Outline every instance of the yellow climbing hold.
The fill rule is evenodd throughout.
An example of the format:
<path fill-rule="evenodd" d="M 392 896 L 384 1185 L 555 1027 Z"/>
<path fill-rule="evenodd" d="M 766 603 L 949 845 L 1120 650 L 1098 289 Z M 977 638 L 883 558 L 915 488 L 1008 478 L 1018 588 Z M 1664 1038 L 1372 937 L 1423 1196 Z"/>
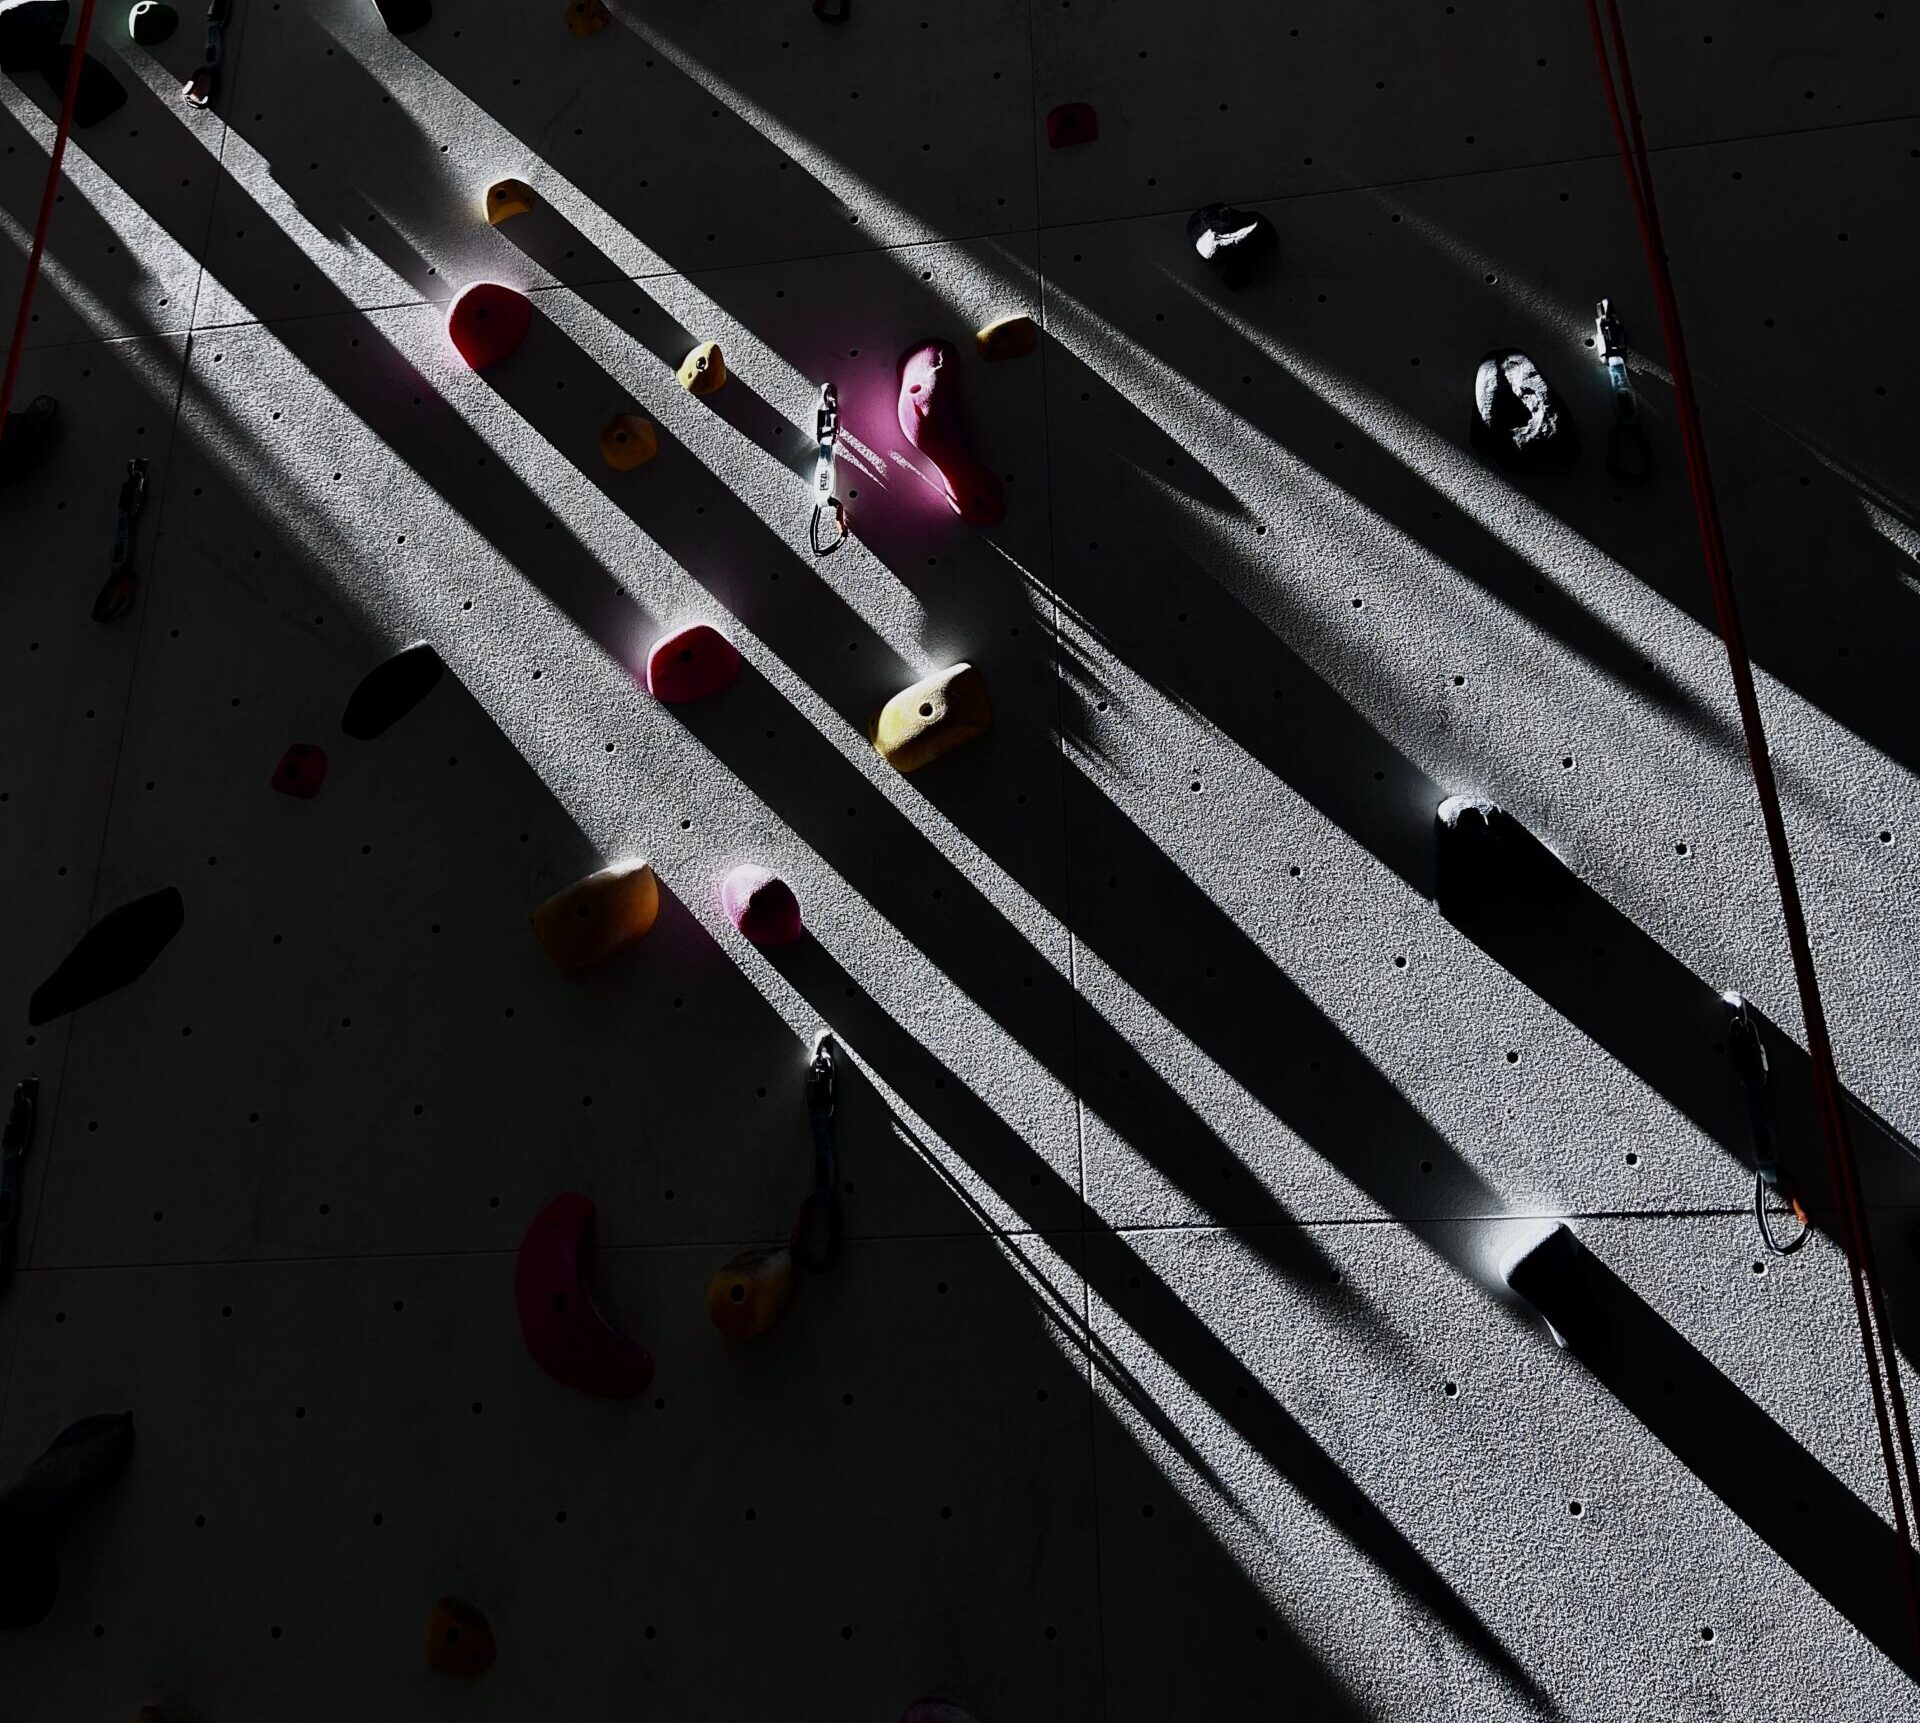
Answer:
<path fill-rule="evenodd" d="M 708 1315 L 718 1329 L 736 1339 L 752 1339 L 766 1332 L 785 1311 L 793 1291 L 794 1267 L 791 1250 L 785 1246 L 764 1246 L 747 1249 L 723 1264 L 710 1281 L 707 1298 Z"/>
<path fill-rule="evenodd" d="M 560 973 L 572 976 L 594 966 L 649 932 L 659 912 L 659 886 L 653 871 L 646 863 L 628 863 L 601 870 L 571 885 L 539 905 L 530 915 L 535 933 Z"/>
<path fill-rule="evenodd" d="M 728 376 L 721 350 L 716 343 L 709 341 L 700 344 L 684 360 L 678 371 L 678 381 L 691 393 L 700 397 L 713 393 L 724 385 Z"/>
<path fill-rule="evenodd" d="M 652 460 L 658 452 L 658 437 L 654 425 L 645 417 L 630 414 L 617 416 L 609 421 L 600 433 L 600 450 L 607 466 L 617 471 L 630 471 Z"/>
<path fill-rule="evenodd" d="M 961 663 L 913 684 L 890 699 L 873 720 L 870 735 L 877 750 L 897 771 L 911 772 L 989 729 L 990 709 L 984 679 L 971 664 Z"/>
<path fill-rule="evenodd" d="M 612 20 L 612 14 L 602 0 L 570 0 L 565 12 L 566 25 L 570 32 L 578 37 L 589 36 L 605 28 Z"/>
<path fill-rule="evenodd" d="M 507 178 L 496 182 L 488 188 L 485 201 L 485 210 L 489 224 L 498 225 L 513 216 L 529 212 L 537 199 L 532 188 L 519 179 Z"/>
<path fill-rule="evenodd" d="M 1028 316 L 1018 315 L 999 319 L 980 329 L 975 336 L 976 349 L 983 360 L 996 361 L 1023 357 L 1035 351 L 1039 337 L 1038 325 Z"/>
<path fill-rule="evenodd" d="M 479 1610 L 459 1600 L 443 1596 L 430 1611 L 425 1637 L 425 1659 L 436 1672 L 457 1677 L 471 1677 L 483 1673 L 495 1662 L 496 1648 L 490 1624 Z"/>

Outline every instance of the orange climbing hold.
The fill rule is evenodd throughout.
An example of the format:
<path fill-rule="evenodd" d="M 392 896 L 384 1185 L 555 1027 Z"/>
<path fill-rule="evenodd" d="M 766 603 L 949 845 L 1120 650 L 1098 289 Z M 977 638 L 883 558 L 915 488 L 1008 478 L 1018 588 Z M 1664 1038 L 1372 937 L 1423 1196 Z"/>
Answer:
<path fill-rule="evenodd" d="M 784 1245 L 753 1247 L 737 1254 L 716 1270 L 707 1293 L 707 1311 L 714 1325 L 732 1338 L 744 1340 L 758 1337 L 775 1324 L 790 1303 L 794 1281 L 794 1265 L 791 1249 Z"/>
<path fill-rule="evenodd" d="M 528 213 L 537 201 L 533 189 L 520 179 L 508 178 L 496 182 L 488 188 L 485 201 L 485 212 L 489 223 L 496 226 L 516 215 Z"/>
<path fill-rule="evenodd" d="M 646 935 L 657 918 L 659 903 L 658 880 L 648 863 L 636 862 L 607 868 L 582 879 L 546 900 L 530 913 L 535 934 L 560 973 L 571 977 L 595 966 Z"/>
<path fill-rule="evenodd" d="M 658 453 L 658 437 L 654 425 L 643 416 L 628 414 L 612 418 L 601 431 L 599 440 L 600 450 L 606 465 L 616 471 L 630 471 L 652 460 Z"/>
<path fill-rule="evenodd" d="M 877 751 L 898 770 L 908 774 L 989 729 L 991 716 L 984 678 L 972 665 L 963 663 L 918 681 L 889 700 L 876 716 L 869 732 Z"/>
<path fill-rule="evenodd" d="M 566 28 L 577 37 L 586 37 L 599 32 L 612 22 L 612 14 L 602 0 L 570 0 L 565 11 Z"/>
<path fill-rule="evenodd" d="M 496 1660 L 496 1647 L 490 1624 L 479 1610 L 459 1600 L 445 1596 L 436 1602 L 429 1615 L 425 1637 L 425 1655 L 429 1667 L 441 1674 L 457 1677 L 473 1677 L 484 1673 Z"/>
<path fill-rule="evenodd" d="M 678 379 L 682 386 L 697 397 L 714 393 L 726 383 L 728 375 L 721 350 L 716 343 L 709 341 L 700 344 L 688 355 L 679 368 Z"/>
<path fill-rule="evenodd" d="M 975 336 L 976 349 L 981 359 L 992 362 L 1027 356 L 1035 351 L 1039 337 L 1039 328 L 1032 318 L 1023 314 L 999 319 L 979 330 Z"/>

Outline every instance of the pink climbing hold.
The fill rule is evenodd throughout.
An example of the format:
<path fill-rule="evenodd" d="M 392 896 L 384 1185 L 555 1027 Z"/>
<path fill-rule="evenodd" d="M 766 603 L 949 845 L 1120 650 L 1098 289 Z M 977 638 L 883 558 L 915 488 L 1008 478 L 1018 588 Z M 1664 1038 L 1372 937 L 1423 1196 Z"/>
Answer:
<path fill-rule="evenodd" d="M 650 1385 L 654 1369 L 651 1355 L 615 1329 L 596 1308 L 585 1279 L 586 1242 L 594 1220 L 594 1203 L 584 1195 L 569 1192 L 557 1196 L 533 1221 L 520 1246 L 515 1267 L 515 1295 L 523 1338 L 531 1356 L 554 1379 L 584 1392 L 610 1398 L 631 1398 Z"/>
<path fill-rule="evenodd" d="M 456 298 L 448 315 L 449 339 L 472 370 L 481 371 L 509 357 L 524 342 L 532 323 L 532 305 L 527 296 L 498 283 L 481 283 L 468 287 Z"/>
<path fill-rule="evenodd" d="M 328 764 L 327 754 L 318 745 L 294 743 L 288 747 L 274 770 L 270 783 L 275 791 L 300 799 L 311 799 L 319 793 L 326 775 Z"/>
<path fill-rule="evenodd" d="M 956 399 L 957 352 L 951 343 L 934 341 L 909 350 L 899 363 L 898 421 L 903 435 L 940 472 L 949 504 L 957 515 L 977 526 L 993 526 L 1005 517 L 1005 504 L 1000 478 L 974 457 L 959 426 Z"/>
<path fill-rule="evenodd" d="M 744 863 L 728 873 L 721 890 L 722 904 L 735 928 L 757 946 L 777 946 L 790 944 L 801 938 L 803 927 L 800 907 L 792 888 L 765 868 Z"/>
<path fill-rule="evenodd" d="M 654 697 L 666 704 L 699 700 L 721 692 L 735 680 L 742 660 L 738 651 L 726 637 L 710 625 L 698 623 L 677 630 L 661 638 L 650 651 L 647 666 L 647 688 Z"/>
<path fill-rule="evenodd" d="M 1095 110 L 1086 102 L 1074 102 L 1059 105 L 1047 114 L 1045 123 L 1049 146 L 1056 149 L 1094 141 L 1098 136 L 1098 120 Z"/>

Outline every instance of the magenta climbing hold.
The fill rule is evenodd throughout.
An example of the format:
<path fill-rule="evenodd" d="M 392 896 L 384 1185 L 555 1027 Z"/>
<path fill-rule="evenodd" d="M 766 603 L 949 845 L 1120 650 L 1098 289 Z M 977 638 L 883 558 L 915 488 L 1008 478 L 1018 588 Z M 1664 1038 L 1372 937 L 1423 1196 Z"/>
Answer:
<path fill-rule="evenodd" d="M 1092 106 L 1084 102 L 1072 102 L 1057 106 L 1047 114 L 1045 123 L 1049 145 L 1056 149 L 1094 141 L 1098 136 L 1098 118 Z"/>
<path fill-rule="evenodd" d="M 800 907 L 792 888 L 764 867 L 745 863 L 733 869 L 722 883 L 721 902 L 735 928 L 757 946 L 777 946 L 790 944 L 802 937 L 803 927 Z"/>
<path fill-rule="evenodd" d="M 662 637 L 650 651 L 647 666 L 647 688 L 662 703 L 682 703 L 702 699 L 723 691 L 735 680 L 742 660 L 738 650 L 719 631 L 706 623 L 695 623 Z"/>
<path fill-rule="evenodd" d="M 319 793 L 326 775 L 328 762 L 324 750 L 314 744 L 292 743 L 286 750 L 273 772 L 270 785 L 275 791 L 300 799 L 311 799 Z"/>
<path fill-rule="evenodd" d="M 465 362 L 475 371 L 483 370 L 507 358 L 522 344 L 532 325 L 532 304 L 524 294 L 502 284 L 488 282 L 471 285 L 460 293 L 450 309 L 447 326 L 449 338 Z"/>
<path fill-rule="evenodd" d="M 907 440 L 940 472 L 948 502 L 957 515 L 977 526 L 992 526 L 1004 519 L 1005 505 L 1000 478 L 975 458 L 959 425 L 956 396 L 957 352 L 951 343 L 932 340 L 908 351 L 899 362 L 898 423 Z"/>
<path fill-rule="evenodd" d="M 520 1245 L 515 1268 L 515 1295 L 523 1338 L 530 1354 L 547 1373 L 567 1386 L 607 1398 L 629 1398 L 643 1391 L 653 1379 L 652 1355 L 623 1335 L 601 1314 L 586 1284 L 585 1256 L 595 1212 L 592 1200 L 570 1191 L 557 1196 L 533 1221 Z"/>

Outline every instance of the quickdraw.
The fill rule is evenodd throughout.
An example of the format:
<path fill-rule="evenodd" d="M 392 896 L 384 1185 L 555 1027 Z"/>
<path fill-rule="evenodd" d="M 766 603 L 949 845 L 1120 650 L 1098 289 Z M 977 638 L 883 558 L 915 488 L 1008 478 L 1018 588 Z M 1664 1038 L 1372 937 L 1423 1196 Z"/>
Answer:
<path fill-rule="evenodd" d="M 29 1075 L 16 1086 L 0 1143 L 0 1292 L 9 1284 L 16 1264 L 24 1162 L 33 1136 L 37 1107 L 39 1080 Z"/>
<path fill-rule="evenodd" d="M 837 1185 L 837 1158 L 833 1123 L 837 1099 L 837 1043 L 830 1031 L 823 1030 L 816 1036 L 806 1080 L 806 1096 L 814 1148 L 814 1182 L 812 1192 L 803 1200 L 793 1231 L 793 1250 L 799 1262 L 817 1273 L 831 1268 L 837 1259 L 841 1241 L 841 1216 Z"/>
<path fill-rule="evenodd" d="M 1638 483 L 1649 479 L 1652 467 L 1651 447 L 1639 417 L 1639 405 L 1630 378 L 1618 320 L 1611 311 L 1609 299 L 1601 298 L 1596 307 L 1596 343 L 1598 354 L 1608 373 L 1614 421 L 1609 430 L 1606 465 L 1615 476 Z"/>
<path fill-rule="evenodd" d="M 94 601 L 91 612 L 92 619 L 99 623 L 112 622 L 131 608 L 137 584 L 134 556 L 136 529 L 146 498 L 148 461 L 142 457 L 130 460 L 118 497 L 118 512 L 108 574 Z"/>
<path fill-rule="evenodd" d="M 816 407 L 816 429 L 818 452 L 813 486 L 814 508 L 810 526 L 810 543 L 815 554 L 823 557 L 838 549 L 849 532 L 844 507 L 834 494 L 836 446 L 840 434 L 836 386 L 829 381 L 821 386 Z M 821 519 L 830 512 L 837 528 L 834 538 L 822 544 Z"/>
<path fill-rule="evenodd" d="M 231 17 L 231 0 L 210 0 L 206 16 L 206 48 L 203 62 L 183 88 L 184 99 L 189 105 L 203 109 L 209 106 L 218 88 L 219 72 L 224 56 L 224 30 Z"/>
<path fill-rule="evenodd" d="M 1810 1220 L 1800 1201 L 1780 1185 L 1777 1141 L 1766 1096 L 1769 1064 L 1757 1017 L 1747 997 L 1730 990 L 1722 995 L 1728 1018 L 1728 1044 L 1735 1072 L 1748 1097 L 1755 1163 L 1754 1210 L 1758 1232 L 1769 1251 L 1779 1255 L 1789 1255 L 1806 1243 Z M 1769 1188 L 1781 1191 L 1799 1224 L 1799 1231 L 1784 1242 L 1775 1235 L 1767 1199 Z"/>

